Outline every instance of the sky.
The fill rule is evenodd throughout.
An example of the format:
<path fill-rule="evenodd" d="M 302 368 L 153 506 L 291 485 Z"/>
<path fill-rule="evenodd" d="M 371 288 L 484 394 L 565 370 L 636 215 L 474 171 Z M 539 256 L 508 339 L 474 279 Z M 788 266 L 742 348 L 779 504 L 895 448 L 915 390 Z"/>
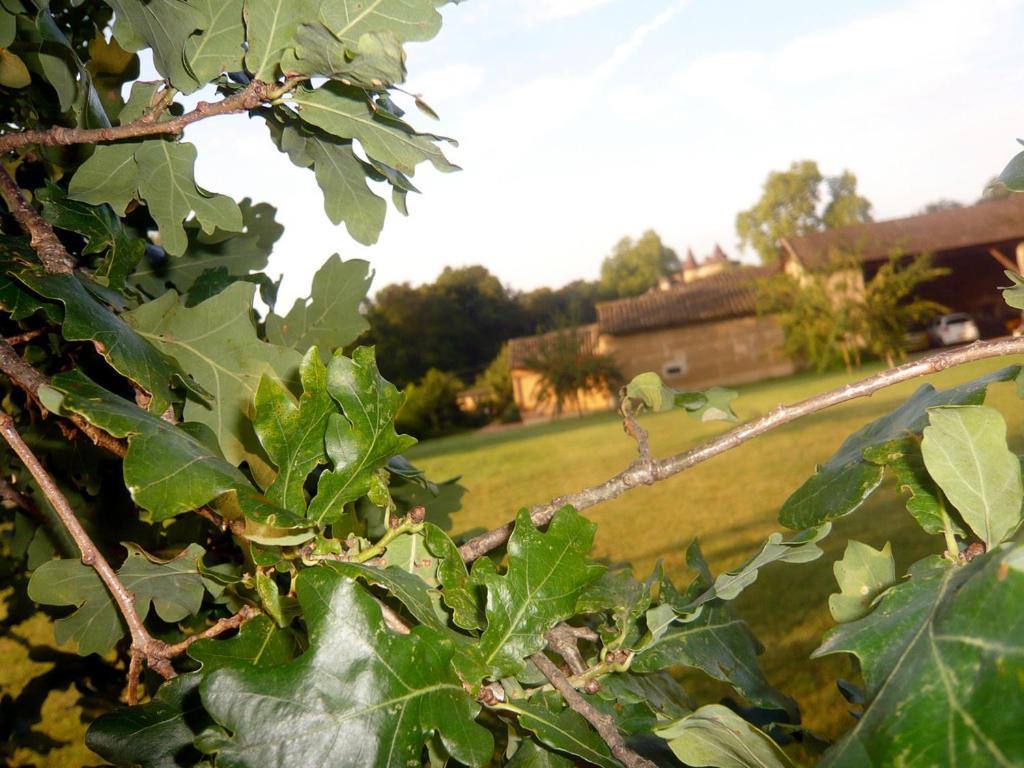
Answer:
<path fill-rule="evenodd" d="M 1024 134 L 1024 71 L 1018 49 L 1024 34 L 1024 0 L 861 0 L 855 3 L 781 0 L 470 0 L 443 7 L 444 29 L 433 41 L 408 45 L 408 91 L 419 93 L 441 115 L 438 123 L 409 109 L 416 128 L 457 138 L 460 146 L 444 150 L 464 170 L 442 175 L 423 163 L 413 180 L 423 195 L 410 195 L 407 219 L 391 208 L 378 243 L 366 248 L 329 222 L 312 172 L 295 167 L 272 147 L 261 121 L 242 116 L 197 122 L 185 134 L 199 149 L 196 180 L 210 190 L 272 203 L 286 229 L 272 256 L 269 273 L 284 273 L 280 304 L 307 293 L 312 274 L 332 254 L 368 260 L 376 271 L 374 290 L 392 282 L 428 283 L 447 266 L 482 264 L 513 289 L 526 290 L 597 277 L 601 261 L 621 237 L 653 228 L 682 255 L 691 246 L 699 258 L 719 243 L 729 254 L 753 261 L 737 247 L 735 213 L 755 203 L 766 175 L 799 159 L 815 159 L 826 176 L 851 169 L 879 219 L 908 215 L 940 197 L 972 202 L 1017 149 L 1015 138 Z"/>

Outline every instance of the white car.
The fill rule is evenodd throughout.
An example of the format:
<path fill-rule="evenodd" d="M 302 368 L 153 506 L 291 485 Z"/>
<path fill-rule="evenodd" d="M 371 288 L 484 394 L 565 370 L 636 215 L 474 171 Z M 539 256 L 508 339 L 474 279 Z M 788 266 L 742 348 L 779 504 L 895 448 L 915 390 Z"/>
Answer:
<path fill-rule="evenodd" d="M 933 318 L 928 325 L 928 335 L 935 346 L 947 346 L 976 341 L 980 338 L 978 327 L 972 318 L 967 313 L 952 313 Z"/>

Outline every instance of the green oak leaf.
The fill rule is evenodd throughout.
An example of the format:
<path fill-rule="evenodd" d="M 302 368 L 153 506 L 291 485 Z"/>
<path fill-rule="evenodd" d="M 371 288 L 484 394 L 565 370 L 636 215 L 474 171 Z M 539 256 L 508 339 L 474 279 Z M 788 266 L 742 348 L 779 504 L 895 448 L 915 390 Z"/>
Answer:
<path fill-rule="evenodd" d="M 792 529 L 810 528 L 851 513 L 857 509 L 880 485 L 884 471 L 882 467 L 865 459 L 863 453 L 868 448 L 894 440 L 920 434 L 928 423 L 928 408 L 947 405 L 974 405 L 983 403 L 988 384 L 1015 379 L 1021 366 L 1011 366 L 980 378 L 940 392 L 928 384 L 923 385 L 907 400 L 892 412 L 870 423 L 847 438 L 837 452 L 785 501 L 779 515 L 780 523 Z"/>
<path fill-rule="evenodd" d="M 728 708 L 717 704 L 706 705 L 678 720 L 655 727 L 654 733 L 667 741 L 677 758 L 690 766 L 712 766 L 718 768 L 796 768 L 794 764 L 771 738 Z"/>
<path fill-rule="evenodd" d="M 1011 286 L 1000 288 L 1003 298 L 1007 305 L 1016 309 L 1024 310 L 1024 276 L 1010 270 L 1004 270 L 1004 273 L 1011 282 Z M 1024 170 L 1024 160 L 1021 164 L 1021 169 Z M 1024 177 L 1022 177 L 1022 188 L 1024 188 Z"/>
<path fill-rule="evenodd" d="M 75 642 L 81 655 L 108 652 L 124 634 L 125 626 L 120 614 L 105 585 L 93 568 L 85 565 L 79 560 L 62 559 L 47 561 L 34 571 L 28 587 L 29 597 L 39 603 L 60 606 L 68 605 L 77 607 L 71 615 L 57 620 L 54 625 L 55 639 L 59 645 L 70 640 Z M 137 546 L 128 544 L 129 556 L 117 573 L 125 587 L 135 595 L 137 612 L 142 620 L 147 616 L 150 604 L 154 605 L 161 619 L 174 623 L 196 613 L 200 608 L 204 591 L 202 579 L 198 575 L 197 564 L 206 551 L 198 545 L 192 544 L 168 562 L 154 561 Z"/>
<path fill-rule="evenodd" d="M 194 543 L 170 560 L 162 561 L 155 558 L 136 544 L 125 543 L 128 554 L 118 573 L 125 586 L 135 597 L 135 608 L 140 617 L 145 619 L 152 605 L 159 617 L 166 622 L 175 623 L 197 613 L 201 607 L 204 591 L 204 583 L 199 570 L 199 565 L 205 553 L 204 548 Z"/>
<path fill-rule="evenodd" d="M 480 650 L 485 664 L 499 677 L 520 672 L 524 659 L 545 646 L 544 634 L 556 624 L 573 615 L 579 595 L 603 573 L 604 567 L 589 562 L 588 558 L 596 526 L 569 507 L 564 507 L 556 512 L 544 533 L 535 528 L 526 509 L 519 511 L 508 546 L 508 569 L 502 576 L 493 571 L 480 574 L 487 591 L 486 610 L 487 626 L 480 639 Z"/>
<path fill-rule="evenodd" d="M 507 764 L 507 768 L 574 768 L 576 762 L 556 752 L 548 750 L 532 739 L 528 738 L 523 740 L 512 758 Z"/>
<path fill-rule="evenodd" d="M 264 375 L 289 383 L 297 371 L 301 358 L 294 350 L 266 343 L 258 337 L 254 321 L 253 302 L 256 286 L 240 281 L 229 286 L 219 294 L 191 308 L 184 307 L 173 290 L 123 315 L 125 321 L 158 349 L 180 361 L 213 398 L 209 405 L 191 398 L 185 403 L 184 419 L 205 424 L 215 433 L 225 458 L 234 465 L 247 461 L 258 481 L 269 480 L 272 473 L 264 458 L 250 419 L 259 382 Z"/>
<path fill-rule="evenodd" d="M 213 270 L 223 268 L 232 276 L 248 275 L 252 271 L 263 270 L 267 265 L 273 246 L 283 232 L 283 226 L 275 220 L 276 208 L 266 203 L 253 204 L 248 197 L 239 203 L 244 229 L 242 233 L 216 229 L 207 235 L 196 221 L 185 222 L 188 245 L 185 253 L 179 256 L 170 256 L 157 262 L 143 261 L 133 273 L 130 280 L 154 296 L 162 295 L 171 285 L 183 294 L 192 292 L 199 278 Z"/>
<path fill-rule="evenodd" d="M 469 573 L 453 541 L 439 527 L 427 522 L 424 529 L 425 542 L 429 551 L 438 559 L 437 578 L 442 589 L 441 594 L 443 602 L 452 612 L 452 621 L 458 626 L 467 630 L 481 629 L 486 625 L 484 591 L 471 582 Z"/>
<path fill-rule="evenodd" d="M 149 0 L 145 3 L 132 0 L 106 0 L 116 13 L 114 35 L 125 50 L 138 51 L 146 47 L 152 49 L 154 65 L 161 75 L 170 80 L 173 86 L 185 93 L 190 93 L 200 86 L 187 69 L 185 56 L 186 44 L 193 33 L 207 21 L 195 3 L 184 3 L 179 0 Z"/>
<path fill-rule="evenodd" d="M 711 585 L 687 603 L 678 600 L 674 606 L 677 612 L 683 616 L 692 615 L 704 604 L 714 599 L 733 600 L 745 589 L 756 581 L 762 568 L 775 562 L 804 563 L 818 559 L 824 553 L 817 543 L 829 535 L 832 524 L 826 523 L 817 527 L 804 530 L 785 540 L 780 532 L 771 533 L 759 552 L 738 568 L 719 574 Z M 693 548 L 696 563 L 703 563 L 695 541 Z M 694 570 L 702 570 L 703 566 L 697 565 Z M 692 555 L 688 552 L 688 563 Z"/>
<path fill-rule="evenodd" d="M 351 140 L 342 140 L 320 132 L 302 130 L 292 121 L 280 127 L 268 121 L 272 135 L 280 150 L 286 153 L 294 164 L 303 168 L 313 168 L 316 180 L 324 195 L 325 212 L 334 225 L 344 222 L 349 235 L 366 246 L 375 243 L 382 228 L 387 208 L 385 200 L 373 192 L 367 184 L 368 167 L 354 154 Z"/>
<path fill-rule="evenodd" d="M 368 262 L 357 259 L 342 261 L 336 253 L 329 258 L 313 277 L 310 297 L 296 299 L 290 311 L 283 317 L 270 312 L 266 321 L 267 340 L 275 344 L 292 347 L 303 353 L 313 346 L 318 346 L 327 353 L 347 345 L 360 336 L 369 326 L 359 309 L 372 281 Z"/>
<path fill-rule="evenodd" d="M 872 604 L 879 595 L 896 581 L 895 564 L 889 542 L 880 551 L 854 540 L 849 539 L 843 558 L 835 562 L 833 568 L 840 591 L 829 596 L 829 609 L 835 621 L 841 623 L 857 620 L 870 612 Z"/>
<path fill-rule="evenodd" d="M 445 157 L 435 142 L 433 136 L 415 133 L 406 123 L 375 107 L 363 89 L 332 82 L 315 89 L 304 89 L 293 92 L 289 102 L 297 107 L 300 118 L 305 122 L 341 139 L 356 139 L 369 157 L 411 176 L 420 162 L 430 161 L 438 171 L 458 170 Z"/>
<path fill-rule="evenodd" d="M 300 541 L 312 536 L 303 520 L 274 505 L 255 491 L 243 474 L 220 455 L 208 428 L 200 424 L 174 425 L 103 389 L 78 371 L 57 374 L 51 381 L 51 388 L 62 395 L 60 411 L 76 413 L 116 437 L 128 439 L 128 450 L 123 463 L 124 480 L 136 504 L 150 512 L 155 521 L 165 520 L 212 502 L 228 518 L 246 517 L 246 538 L 267 543 L 282 543 L 276 529 L 291 530 Z"/>
<path fill-rule="evenodd" d="M 268 82 L 276 81 L 281 70 L 281 62 L 296 45 L 295 35 L 301 25 L 318 21 L 321 3 L 311 0 L 245 0 L 243 12 L 247 34 L 246 38 L 248 46 L 245 56 L 246 67 L 256 79 Z M 352 9 L 354 14 L 363 16 L 367 11 L 360 5 Z"/>
<path fill-rule="evenodd" d="M 190 4 L 197 9 L 202 16 L 200 31 L 189 37 L 184 46 L 184 56 L 185 66 L 198 83 L 210 82 L 225 72 L 241 71 L 243 67 L 245 32 L 242 15 L 243 0 L 191 0 Z"/>
<path fill-rule="evenodd" d="M 0 48 L 8 48 L 15 39 L 16 35 L 17 14 L 7 10 L 0 5 Z"/>
<path fill-rule="evenodd" d="M 863 455 L 867 461 L 890 468 L 894 472 L 899 488 L 909 494 L 905 506 L 924 531 L 930 534 L 940 534 L 945 530 L 944 507 L 939 488 L 928 473 L 922 456 L 920 439 L 912 437 L 874 445 L 864 450 Z M 961 536 L 965 533 L 962 528 L 951 516 L 956 514 L 947 510 L 953 532 Z"/>
<path fill-rule="evenodd" d="M 296 44 L 294 59 L 289 58 L 285 66 L 289 71 L 343 81 L 347 84 L 353 84 L 372 90 L 380 90 L 388 86 L 403 82 L 406 76 L 405 53 L 397 36 L 389 30 L 367 32 L 361 35 L 353 48 L 336 38 L 325 25 L 319 23 L 300 26 L 295 35 Z"/>
<path fill-rule="evenodd" d="M 933 408 L 929 410 L 930 425 L 924 429 L 921 451 L 928 472 L 959 512 L 962 519 L 990 549 L 1005 540 L 1017 529 L 1021 521 L 1021 506 L 1024 499 L 1020 460 L 1008 449 L 1006 424 L 999 411 L 989 407 L 977 405 L 970 406 Z"/>
<path fill-rule="evenodd" d="M 468 766 L 484 765 L 490 758 L 494 743 L 488 730 L 474 722 L 480 707 L 466 691 L 451 665 L 456 646 L 444 634 L 424 626 L 414 627 L 408 635 L 397 635 L 384 626 L 379 605 L 359 585 L 329 567 L 303 569 L 297 578 L 296 591 L 309 628 L 309 650 L 294 661 L 270 668 L 222 669 L 207 677 L 200 687 L 203 703 L 216 721 L 231 733 L 218 746 L 216 763 L 224 768 L 313 765 L 365 767 L 417 764 L 424 744 L 436 731 L 449 754 Z"/>
<path fill-rule="evenodd" d="M 41 299 L 38 295 L 27 289 L 25 285 L 15 277 L 26 264 L 37 264 L 38 260 L 27 237 L 11 237 L 0 233 L 0 309 L 9 314 L 12 320 L 21 321 L 40 311 L 48 323 L 59 324 L 63 316 L 61 306 L 51 301 Z"/>
<path fill-rule="evenodd" d="M 178 768 L 199 762 L 202 756 L 192 745 L 198 733 L 213 722 L 202 707 L 198 688 L 203 677 L 218 669 L 275 666 L 289 661 L 297 655 L 298 650 L 292 633 L 278 629 L 267 616 L 257 616 L 244 624 L 237 635 L 229 639 L 201 639 L 190 646 L 188 654 L 203 665 L 199 671 L 181 675 L 163 684 L 150 702 L 104 714 L 92 722 L 86 735 L 86 744 L 93 751 L 117 765 L 138 765 L 144 768 Z"/>
<path fill-rule="evenodd" d="M 912 565 L 908 578 L 889 589 L 869 615 L 830 630 L 814 657 L 841 652 L 854 654 L 860 662 L 870 702 L 853 728 L 825 754 L 820 766 L 894 765 L 912 754 L 914 765 L 1015 765 L 1024 761 L 1024 742 L 1020 737 L 1020 708 L 1011 704 L 1020 698 L 1020 681 L 1024 676 L 1024 614 L 1018 609 L 1024 599 L 1024 572 L 1009 565 L 1024 549 L 1004 545 L 962 566 L 935 555 Z"/>
<path fill-rule="evenodd" d="M 321 20 L 337 38 L 353 48 L 364 33 L 379 30 L 388 30 L 403 42 L 429 40 L 437 34 L 441 25 L 441 16 L 436 9 L 448 0 L 374 0 L 370 5 L 360 0 L 339 0 L 325 5 L 321 9 Z"/>
<path fill-rule="evenodd" d="M 997 178 L 996 181 L 1001 182 L 1009 191 L 1016 192 L 1024 191 L 1024 152 L 1020 152 L 1012 158 Z"/>
<path fill-rule="evenodd" d="M 630 646 L 640 639 L 637 623 L 645 614 L 652 602 L 654 589 L 662 577 L 660 562 L 649 578 L 643 584 L 635 579 L 630 569 L 607 570 L 583 592 L 576 605 L 576 613 L 594 613 L 610 611 L 614 632 L 602 628 L 601 632 L 605 639 L 605 647 L 614 648 L 623 644 Z"/>
<path fill-rule="evenodd" d="M 124 287 L 126 277 L 131 273 L 142 258 L 145 250 L 145 241 L 127 232 L 121 221 L 107 205 L 93 206 L 69 199 L 59 187 L 51 184 L 46 189 L 37 191 L 36 198 L 43 202 L 43 217 L 57 227 L 81 234 L 87 240 L 81 254 L 86 255 L 106 253 L 93 270 L 93 276 L 102 279 L 106 284 L 119 289 Z"/>
<path fill-rule="evenodd" d="M 77 169 L 69 184 L 69 198 L 93 205 L 109 204 L 119 216 L 123 216 L 128 205 L 136 198 L 139 184 L 140 170 L 134 154 L 143 142 L 125 142 L 115 144 L 99 145 L 94 148 L 91 156 Z"/>
<path fill-rule="evenodd" d="M 795 704 L 769 684 L 759 667 L 757 657 L 762 649 L 745 622 L 735 617 L 723 599 L 713 599 L 700 605 L 700 610 L 681 617 L 686 623 L 674 623 L 653 632 L 651 641 L 638 648 L 630 668 L 634 672 L 656 672 L 679 664 L 698 669 L 714 678 L 731 684 L 736 691 L 758 706 L 785 711 L 795 718 Z M 714 582 L 698 545 L 696 541 L 687 549 L 687 565 L 698 574 L 683 594 L 678 594 L 668 578 L 663 578 L 660 593 L 660 601 L 689 610 L 702 597 L 713 593 Z"/>
<path fill-rule="evenodd" d="M 620 764 L 611 754 L 606 744 L 583 717 L 565 706 L 558 694 L 547 694 L 525 701 L 517 701 L 509 708 L 517 713 L 519 725 L 535 734 L 538 740 L 550 748 L 579 757 L 587 764 L 607 768 L 619 768 Z"/>
<path fill-rule="evenodd" d="M 125 322 L 124 316 L 117 315 L 94 298 L 83 282 L 86 278 L 73 275 L 46 274 L 39 270 L 24 270 L 16 276 L 26 285 L 41 296 L 61 302 L 65 309 L 61 335 L 69 341 L 90 341 L 113 368 L 135 383 L 152 396 L 150 408 L 162 413 L 176 397 L 170 386 L 180 383 L 194 390 L 198 389 L 192 379 L 172 356 L 157 348 Z"/>
<path fill-rule="evenodd" d="M 58 646 L 73 640 L 80 655 L 107 653 L 124 634 L 125 625 L 104 584 L 93 568 L 85 565 L 79 560 L 59 559 L 46 562 L 34 571 L 28 585 L 28 597 L 38 603 L 57 606 L 77 606 L 73 613 L 54 622 L 54 638 Z"/>
<path fill-rule="evenodd" d="M 197 153 L 194 145 L 157 139 L 143 142 L 134 154 L 140 171 L 138 193 L 145 201 L 151 215 L 159 226 L 162 246 L 169 255 L 182 255 L 186 250 L 188 242 L 183 222 L 193 214 L 205 233 L 209 234 L 219 229 L 236 232 L 241 231 L 243 224 L 241 212 L 237 203 L 227 196 L 207 192 L 196 185 L 194 177 L 194 166 Z"/>
<path fill-rule="evenodd" d="M 325 439 L 327 453 L 334 467 L 320 475 L 316 494 L 309 506 L 308 517 L 320 524 L 332 523 L 344 514 L 344 505 L 365 495 L 369 489 L 372 474 L 392 457 L 410 448 L 416 441 L 411 436 L 396 434 L 394 420 L 404 400 L 404 395 L 379 375 L 372 347 L 359 347 L 354 350 L 351 358 L 336 354 L 328 367 L 328 391 L 345 413 L 330 415 Z"/>
<path fill-rule="evenodd" d="M 704 391 L 679 391 L 664 385 L 660 376 L 653 372 L 645 372 L 634 377 L 625 387 L 625 397 L 641 410 L 648 410 L 654 412 L 665 412 L 677 407 L 682 408 L 691 416 L 701 421 L 724 420 L 737 420 L 730 404 L 739 394 L 732 390 L 716 386 Z"/>
<path fill-rule="evenodd" d="M 385 568 L 375 567 L 353 562 L 339 562 L 326 565 L 342 574 L 354 579 L 361 578 L 368 584 L 381 586 L 396 597 L 420 623 L 441 632 L 445 632 L 447 628 L 447 614 L 438 607 L 438 593 L 419 577 L 395 565 L 391 565 Z"/>
<path fill-rule="evenodd" d="M 277 475 L 264 492 L 270 501 L 299 515 L 305 516 L 307 504 L 304 486 L 309 474 L 319 465 L 328 461 L 323 443 L 329 416 L 337 413 L 337 409 L 327 390 L 327 369 L 321 360 L 318 350 L 314 347 L 307 352 L 300 365 L 300 376 L 303 392 L 297 403 L 292 394 L 275 379 L 265 376 L 261 379 L 255 395 L 253 426 L 262 446 L 277 469 Z"/>

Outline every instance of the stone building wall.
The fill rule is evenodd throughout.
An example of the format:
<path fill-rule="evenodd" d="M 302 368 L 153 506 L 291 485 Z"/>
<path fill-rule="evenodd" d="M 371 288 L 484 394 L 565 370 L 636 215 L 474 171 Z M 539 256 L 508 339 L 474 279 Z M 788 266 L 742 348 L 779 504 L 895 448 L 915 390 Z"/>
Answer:
<path fill-rule="evenodd" d="M 783 332 L 779 323 L 773 316 L 747 316 L 738 318 L 622 335 L 601 334 L 600 351 L 613 354 L 626 380 L 645 371 L 656 371 L 670 387 L 695 389 L 718 385 L 731 386 L 791 374 L 796 367 L 782 352 Z"/>

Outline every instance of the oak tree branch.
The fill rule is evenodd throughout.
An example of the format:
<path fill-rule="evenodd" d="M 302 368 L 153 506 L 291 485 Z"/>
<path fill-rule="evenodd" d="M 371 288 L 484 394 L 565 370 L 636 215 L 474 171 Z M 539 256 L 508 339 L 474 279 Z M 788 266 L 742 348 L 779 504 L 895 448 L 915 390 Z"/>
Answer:
<path fill-rule="evenodd" d="M 561 695 L 569 707 L 587 720 L 609 747 L 613 756 L 628 768 L 656 768 L 655 764 L 639 755 L 627 746 L 618 729 L 613 717 L 598 710 L 575 689 L 566 677 L 550 659 L 540 651 L 530 657 L 534 664 Z"/>
<path fill-rule="evenodd" d="M 547 524 L 559 508 L 567 505 L 582 510 L 615 498 L 633 488 L 661 481 L 736 447 L 753 438 L 800 418 L 857 398 L 869 396 L 884 388 L 970 362 L 1009 355 L 1024 353 L 1024 337 L 976 342 L 968 346 L 935 354 L 882 372 L 790 405 L 780 405 L 764 416 L 745 423 L 697 447 L 660 460 L 640 459 L 604 482 L 532 507 L 530 511 L 531 519 L 536 527 Z M 514 524 L 508 523 L 472 538 L 458 549 L 465 562 L 471 562 L 508 541 Z"/>

